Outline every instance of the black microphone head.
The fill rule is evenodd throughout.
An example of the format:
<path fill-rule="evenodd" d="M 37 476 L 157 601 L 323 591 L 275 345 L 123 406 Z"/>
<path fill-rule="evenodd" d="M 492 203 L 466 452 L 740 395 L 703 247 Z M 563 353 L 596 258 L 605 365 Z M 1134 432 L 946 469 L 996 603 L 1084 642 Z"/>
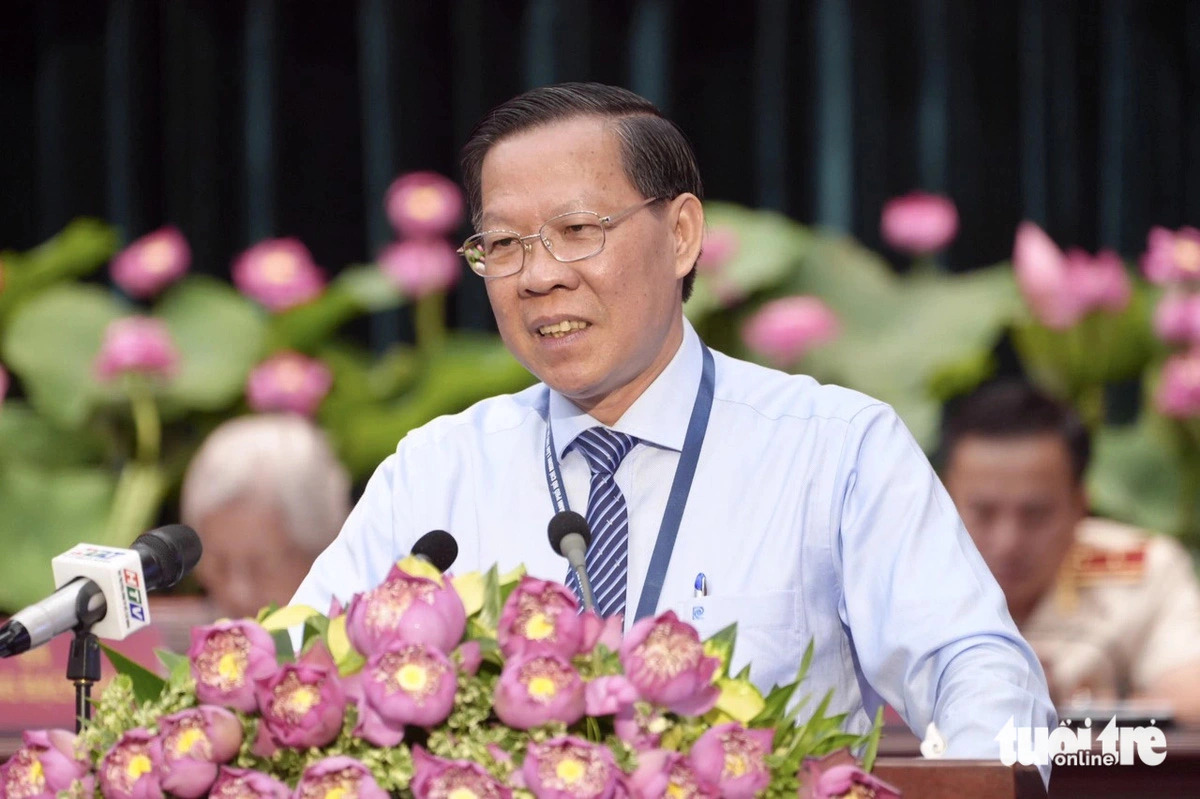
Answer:
<path fill-rule="evenodd" d="M 550 521 L 548 527 L 549 540 L 555 552 L 565 557 L 562 547 L 563 538 L 571 534 L 578 534 L 583 538 L 585 548 L 590 546 L 592 535 L 589 527 L 583 516 L 573 511 L 560 511 Z"/>
<path fill-rule="evenodd" d="M 159 590 L 173 586 L 195 567 L 202 555 L 202 543 L 197 533 L 190 527 L 180 524 L 173 524 L 157 528 L 139 536 L 131 546 L 142 558 L 147 590 Z"/>
<path fill-rule="evenodd" d="M 457 558 L 458 546 L 453 536 L 444 530 L 432 530 L 421 537 L 413 546 L 411 554 L 423 558 L 431 563 L 441 572 L 446 572 Z"/>

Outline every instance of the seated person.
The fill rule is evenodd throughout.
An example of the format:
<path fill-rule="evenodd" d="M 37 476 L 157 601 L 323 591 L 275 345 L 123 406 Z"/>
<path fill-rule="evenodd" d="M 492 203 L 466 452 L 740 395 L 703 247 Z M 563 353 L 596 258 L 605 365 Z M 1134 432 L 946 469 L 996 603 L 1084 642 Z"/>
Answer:
<path fill-rule="evenodd" d="M 1191 559 L 1176 540 L 1111 521 L 1088 517 L 1084 478 L 1090 453 L 1089 433 L 1073 411 L 1023 382 L 989 384 L 960 402 L 943 424 L 942 477 L 973 539 L 1003 590 L 1013 619 L 1043 662 L 1054 701 L 1062 705 L 1141 697 L 1171 705 L 1178 719 L 1200 722 L 1200 593 Z"/>
<path fill-rule="evenodd" d="M 197 529 L 205 550 L 195 573 L 219 613 L 233 617 L 254 616 L 260 608 L 272 602 L 285 606 L 319 553 L 335 538 L 349 511 L 349 478 L 320 429 L 299 415 L 269 415 L 242 416 L 222 424 L 207 437 L 189 466 L 181 489 L 181 521 Z"/>

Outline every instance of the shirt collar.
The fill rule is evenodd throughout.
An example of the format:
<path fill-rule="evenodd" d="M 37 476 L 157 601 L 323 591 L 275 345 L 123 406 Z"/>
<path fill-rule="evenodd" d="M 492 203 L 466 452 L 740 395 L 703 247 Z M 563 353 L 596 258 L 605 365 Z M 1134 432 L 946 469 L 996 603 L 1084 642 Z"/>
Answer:
<path fill-rule="evenodd" d="M 699 337 L 685 316 L 683 323 L 683 340 L 673 358 L 653 382 L 611 428 L 635 437 L 641 441 L 677 451 L 682 449 L 702 370 L 702 359 Z M 552 388 L 549 392 L 549 412 L 557 456 L 561 459 L 569 446 L 580 433 L 601 423 Z"/>

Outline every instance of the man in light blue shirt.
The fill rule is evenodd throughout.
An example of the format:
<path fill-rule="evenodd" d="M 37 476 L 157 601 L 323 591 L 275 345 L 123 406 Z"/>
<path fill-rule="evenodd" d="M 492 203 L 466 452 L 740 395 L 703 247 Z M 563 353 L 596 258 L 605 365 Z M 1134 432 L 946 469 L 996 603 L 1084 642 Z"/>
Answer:
<path fill-rule="evenodd" d="M 809 690 L 834 689 L 833 708 L 849 713 L 848 727 L 863 732 L 881 702 L 893 705 L 918 735 L 936 721 L 954 757 L 997 758 L 996 735 L 1012 717 L 1017 728 L 1056 725 L 1040 666 L 1011 621 L 1005 601 L 924 455 L 891 408 L 859 393 L 708 352 L 682 314 L 704 228 L 699 175 L 687 139 L 648 102 L 624 90 L 584 83 L 529 91 L 485 116 L 464 151 L 464 176 L 477 234 L 463 244 L 468 263 L 484 280 L 505 345 L 542 383 L 515 395 L 495 397 L 409 433 L 376 472 L 337 540 L 317 561 L 293 601 L 319 607 L 375 586 L 422 533 L 448 529 L 460 544 L 456 571 L 525 565 L 535 577 L 564 580 L 568 565 L 547 543 L 546 524 L 558 509 L 550 478 L 558 462 L 565 499 L 581 512 L 587 504 L 592 469 L 576 444 L 577 435 L 598 425 L 634 438 L 613 478 L 627 506 L 626 626 L 639 606 L 668 504 L 683 511 L 654 610 L 673 609 L 705 636 L 738 622 L 737 665 L 750 662 L 752 679 L 764 688 L 792 679 L 810 639 L 816 643 Z M 679 466 L 697 453 L 694 475 L 681 502 L 668 502 Z M 706 405 L 703 384 L 711 390 L 711 412 L 697 439 L 689 433 L 694 407 Z M 699 573 L 707 577 L 708 596 L 693 596 Z"/>

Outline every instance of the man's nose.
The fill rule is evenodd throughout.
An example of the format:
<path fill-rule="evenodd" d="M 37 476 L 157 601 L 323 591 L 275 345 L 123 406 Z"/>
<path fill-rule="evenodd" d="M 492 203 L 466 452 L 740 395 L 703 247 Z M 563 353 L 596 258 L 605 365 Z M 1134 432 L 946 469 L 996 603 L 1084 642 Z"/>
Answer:
<path fill-rule="evenodd" d="M 991 549 L 996 556 L 1007 558 L 1012 557 L 1024 546 L 1023 541 L 1022 528 L 1018 519 L 1014 517 L 1007 517 L 997 521 L 993 527 L 990 538 L 991 542 Z"/>
<path fill-rule="evenodd" d="M 545 242 L 540 238 L 534 238 L 523 242 L 527 248 L 524 257 L 524 263 L 520 276 L 521 291 L 538 294 L 545 294 L 558 287 L 571 288 L 577 285 L 578 277 L 573 264 L 561 262 L 553 256 Z"/>

